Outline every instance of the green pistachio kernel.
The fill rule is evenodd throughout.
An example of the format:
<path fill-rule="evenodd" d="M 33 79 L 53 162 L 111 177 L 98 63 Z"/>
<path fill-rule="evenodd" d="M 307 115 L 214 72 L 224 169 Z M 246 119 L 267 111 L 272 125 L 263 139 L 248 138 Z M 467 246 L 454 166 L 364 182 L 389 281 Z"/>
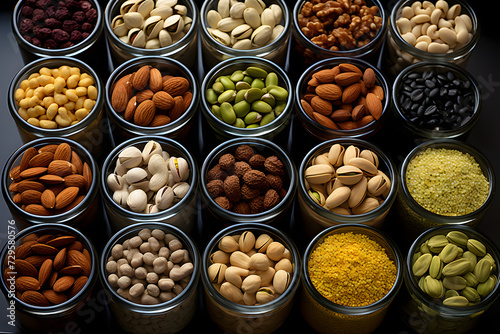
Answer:
<path fill-rule="evenodd" d="M 213 86 L 212 84 L 212 89 L 213 89 L 215 93 L 220 94 L 225 90 L 225 88 L 223 84 L 219 81 L 218 82 L 214 82 Z"/>
<path fill-rule="evenodd" d="M 252 81 L 251 86 L 253 88 L 257 88 L 261 89 L 265 88 L 265 84 L 263 80 L 259 78 L 256 78 Z"/>
<path fill-rule="evenodd" d="M 221 82 L 225 89 L 226 90 L 235 90 L 235 84 L 229 77 L 225 76 L 221 76 L 220 78 L 220 82 Z"/>
<path fill-rule="evenodd" d="M 259 67 L 253 66 L 249 66 L 251 67 L 246 67 L 248 68 L 244 71 L 250 76 L 256 78 L 260 78 L 264 79 L 267 75 L 269 73 L 263 69 Z"/>
<path fill-rule="evenodd" d="M 225 91 L 219 95 L 217 101 L 221 104 L 225 102 L 232 102 L 234 99 L 236 95 L 236 94 L 235 90 L 227 90 Z"/>
<path fill-rule="evenodd" d="M 247 113 L 250 112 L 251 106 L 246 100 L 241 100 L 241 101 L 233 105 L 234 113 L 235 111 L 236 116 L 241 118 L 246 116 Z"/>
<path fill-rule="evenodd" d="M 250 103 L 251 103 L 260 99 L 264 94 L 264 93 L 261 89 L 257 88 L 250 88 L 245 94 L 245 100 Z"/>
<path fill-rule="evenodd" d="M 217 102 L 218 96 L 214 90 L 213 88 L 208 88 L 206 92 L 206 96 L 207 100 L 210 104 L 216 104 Z"/>
<path fill-rule="evenodd" d="M 269 72 L 265 79 L 265 83 L 266 87 L 273 85 L 277 86 L 279 80 L 277 74 L 274 72 Z"/>
<path fill-rule="evenodd" d="M 251 107 L 251 109 L 256 111 L 260 113 L 269 113 L 272 111 L 272 107 L 264 101 L 259 100 L 257 101 L 252 102 Z"/>
<path fill-rule="evenodd" d="M 234 111 L 233 107 L 230 103 L 226 102 L 223 102 L 220 107 L 222 119 L 227 123 L 229 124 L 233 124 L 236 120 L 236 115 Z"/>
<path fill-rule="evenodd" d="M 252 111 L 253 112 L 249 112 L 244 118 L 245 123 L 247 124 L 258 123 L 262 118 L 262 117 L 258 112 Z"/>
<path fill-rule="evenodd" d="M 274 111 L 277 117 L 283 112 L 286 106 L 286 101 L 276 101 L 276 103 Z"/>
<path fill-rule="evenodd" d="M 241 70 L 236 70 L 231 74 L 230 78 L 233 82 L 237 82 L 243 80 L 244 76 L 243 71 Z"/>
<path fill-rule="evenodd" d="M 246 125 L 242 118 L 236 118 L 236 120 L 234 124 L 232 125 L 239 128 L 245 128 Z"/>
<path fill-rule="evenodd" d="M 273 95 L 276 99 L 277 100 L 286 100 L 288 97 L 288 92 L 285 88 L 281 87 L 274 87 L 270 89 L 268 87 L 268 92 Z"/>
<path fill-rule="evenodd" d="M 275 120 L 275 116 L 273 112 L 271 112 L 263 116 L 260 122 L 260 126 L 263 126 L 268 124 Z"/>

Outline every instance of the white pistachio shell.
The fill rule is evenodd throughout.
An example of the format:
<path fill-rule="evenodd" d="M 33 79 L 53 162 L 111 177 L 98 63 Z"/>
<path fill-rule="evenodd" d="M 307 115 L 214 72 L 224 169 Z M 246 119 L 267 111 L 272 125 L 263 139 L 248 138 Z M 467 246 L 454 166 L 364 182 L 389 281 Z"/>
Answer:
<path fill-rule="evenodd" d="M 126 36 L 128 32 L 129 29 L 126 26 L 123 19 L 123 15 L 117 15 L 112 21 L 111 25 L 112 27 L 113 33 L 119 37 Z"/>
<path fill-rule="evenodd" d="M 142 155 L 143 163 L 148 164 L 151 157 L 155 154 L 160 154 L 160 156 L 162 152 L 162 148 L 161 145 L 157 142 L 153 140 L 150 140 L 144 147 L 141 153 Z"/>
<path fill-rule="evenodd" d="M 249 50 L 252 48 L 252 44 L 251 40 L 247 38 L 248 39 L 242 39 L 235 42 L 232 46 L 234 49 L 243 50 Z"/>
<path fill-rule="evenodd" d="M 276 24 L 280 23 L 282 18 L 282 9 L 279 5 L 275 4 L 271 4 L 269 7 L 272 11 L 273 12 Z"/>
<path fill-rule="evenodd" d="M 130 11 L 138 12 L 139 13 L 145 18 L 150 14 L 151 10 L 153 10 L 155 6 L 155 4 L 153 0 L 140 0 L 130 8 Z"/>
<path fill-rule="evenodd" d="M 130 209 L 134 212 L 142 212 L 146 209 L 147 205 L 147 201 L 148 201 L 146 192 L 140 189 L 136 189 L 130 193 L 127 199 L 127 204 Z"/>
<path fill-rule="evenodd" d="M 243 18 L 243 12 L 246 8 L 245 4 L 241 2 L 236 2 L 230 7 L 230 11 L 229 13 L 230 17 L 237 19 L 239 19 Z"/>
<path fill-rule="evenodd" d="M 356 215 L 358 214 L 362 214 L 373 210 L 377 208 L 380 204 L 378 200 L 376 198 L 372 197 L 366 197 L 357 207 L 353 208 L 352 209 L 352 213 Z"/>
<path fill-rule="evenodd" d="M 190 188 L 190 185 L 186 182 L 180 182 L 173 185 L 172 188 L 174 195 L 175 198 L 180 199 L 184 198 L 185 196 L 188 192 Z"/>
<path fill-rule="evenodd" d="M 351 193 L 351 189 L 349 187 L 345 186 L 341 186 L 333 191 L 326 199 L 324 207 L 328 210 L 330 210 L 341 205 L 342 204 L 348 199 Z"/>
<path fill-rule="evenodd" d="M 359 157 L 360 153 L 360 149 L 357 147 L 353 145 L 351 145 L 345 149 L 343 160 L 343 164 L 346 165 L 349 163 L 350 159 L 357 157 Z"/>
<path fill-rule="evenodd" d="M 371 162 L 364 158 L 358 157 L 349 160 L 348 165 L 354 166 L 357 167 L 361 170 L 366 174 L 370 176 L 376 175 L 378 171 L 377 167 Z"/>
<path fill-rule="evenodd" d="M 122 189 L 124 185 L 123 181 L 123 177 L 119 175 L 112 173 L 108 175 L 107 180 L 107 184 L 111 191 L 117 191 Z"/>
<path fill-rule="evenodd" d="M 345 150 L 343 146 L 339 144 L 335 144 L 330 147 L 330 149 L 328 153 L 328 157 L 330 164 L 334 166 L 334 167 L 338 167 L 342 165 L 344 156 Z"/>
<path fill-rule="evenodd" d="M 222 19 L 218 22 L 217 29 L 224 32 L 230 32 L 235 28 L 245 23 L 246 22 L 242 19 L 236 19 L 231 17 L 227 17 Z"/>
<path fill-rule="evenodd" d="M 255 9 L 258 13 L 260 15 L 266 7 L 265 3 L 261 1 L 255 0 L 245 0 L 244 3 L 247 8 L 251 8 Z"/>
<path fill-rule="evenodd" d="M 281 25 L 277 25 L 273 28 L 271 37 L 268 43 L 269 43 L 275 40 L 281 35 L 284 30 L 284 27 Z"/>
<path fill-rule="evenodd" d="M 261 47 L 266 45 L 270 39 L 272 34 L 272 28 L 268 25 L 261 25 L 261 26 L 254 30 L 250 38 L 252 42 L 252 44 L 258 47 Z"/>
<path fill-rule="evenodd" d="M 125 24 L 128 29 L 138 28 L 142 28 L 142 27 L 144 23 L 144 18 L 140 13 L 134 12 L 129 12 L 123 15 L 123 20 Z"/>
<path fill-rule="evenodd" d="M 349 207 L 352 208 L 358 206 L 364 199 L 366 195 L 368 182 L 366 177 L 362 177 L 360 181 L 354 185 L 351 189 L 351 193 L 348 202 Z"/>
<path fill-rule="evenodd" d="M 246 23 L 250 25 L 253 29 L 257 29 L 261 24 L 260 16 L 256 9 L 252 8 L 246 8 L 243 13 L 243 18 Z"/>
<path fill-rule="evenodd" d="M 145 49 L 157 49 L 161 47 L 160 44 L 159 40 L 158 38 L 155 38 L 147 40 L 145 45 Z"/>
<path fill-rule="evenodd" d="M 159 16 L 164 20 L 173 15 L 173 11 L 171 7 L 165 6 L 161 7 L 154 8 L 150 13 L 150 16 Z"/>
<path fill-rule="evenodd" d="M 172 205 L 174 197 L 174 193 L 171 187 L 167 186 L 163 186 L 165 187 L 160 188 L 156 194 L 155 199 L 155 203 L 159 210 L 164 210 L 168 208 Z"/>
<path fill-rule="evenodd" d="M 145 46 L 146 42 L 146 36 L 143 30 L 138 28 L 134 28 L 129 31 L 128 36 L 130 42 L 132 46 L 142 48 Z"/>
<path fill-rule="evenodd" d="M 172 7 L 174 7 L 177 3 L 179 1 L 175 0 L 157 0 L 156 2 L 156 6 L 157 8 L 165 6 Z"/>
<path fill-rule="evenodd" d="M 385 193 L 386 190 L 388 185 L 385 179 L 382 175 L 377 175 L 373 177 L 368 181 L 367 189 L 368 193 L 372 196 L 379 196 Z"/>
<path fill-rule="evenodd" d="M 347 185 L 353 185 L 360 181 L 363 176 L 363 171 L 357 167 L 349 165 L 345 165 L 338 168 L 335 174 L 336 178 L 344 184 Z"/>
<path fill-rule="evenodd" d="M 169 32 L 164 29 L 162 29 L 159 33 L 158 37 L 160 46 L 161 48 L 169 46 L 173 43 L 172 38 Z"/>
<path fill-rule="evenodd" d="M 163 26 L 168 32 L 172 34 L 176 34 L 183 31 L 184 27 L 184 22 L 181 16 L 177 14 L 176 14 L 167 18 L 164 22 L 164 26 Z"/>
<path fill-rule="evenodd" d="M 188 10 L 186 6 L 178 4 L 173 7 L 173 9 L 175 14 L 179 14 L 179 15 L 183 16 L 187 15 Z"/>
<path fill-rule="evenodd" d="M 189 176 L 189 167 L 187 162 L 184 158 L 180 157 L 171 157 L 169 160 L 169 169 L 172 174 L 173 179 L 177 184 L 177 182 L 186 181 Z"/>
<path fill-rule="evenodd" d="M 207 28 L 209 29 L 207 29 L 211 36 L 218 42 L 226 46 L 230 46 L 231 39 L 229 34 L 228 34 L 217 29 Z"/>
<path fill-rule="evenodd" d="M 272 9 L 268 8 L 264 9 L 261 15 L 261 24 L 264 25 L 269 25 L 272 29 L 276 24 L 275 17 L 273 12 Z"/>
<path fill-rule="evenodd" d="M 129 185 L 142 181 L 146 179 L 148 175 L 147 172 L 143 168 L 139 167 L 135 167 L 131 169 L 125 174 L 125 179 Z"/>
<path fill-rule="evenodd" d="M 334 173 L 334 169 L 331 165 L 321 164 L 316 165 L 309 166 L 305 171 L 305 177 L 306 181 L 310 184 L 323 184 L 331 180 Z"/>
<path fill-rule="evenodd" d="M 153 39 L 157 37 L 158 37 L 159 32 L 163 29 L 164 20 L 159 16 L 151 16 L 145 21 L 144 26 L 144 30 L 147 39 Z"/>
<path fill-rule="evenodd" d="M 228 17 L 230 14 L 230 0 L 219 0 L 218 4 L 217 5 L 217 10 L 221 17 L 222 18 Z"/>
<path fill-rule="evenodd" d="M 207 22 L 210 28 L 217 28 L 218 23 L 222 18 L 220 14 L 215 10 L 209 10 L 207 13 Z"/>
<path fill-rule="evenodd" d="M 249 38 L 251 36 L 253 29 L 247 24 L 242 24 L 232 29 L 231 34 L 231 38 L 236 40 L 245 39 Z"/>
<path fill-rule="evenodd" d="M 139 166 L 142 162 L 142 152 L 137 148 L 133 146 L 131 146 L 126 148 L 119 154 L 118 158 L 120 165 L 127 169 Z"/>
<path fill-rule="evenodd" d="M 135 5 L 139 0 L 128 0 L 124 2 L 123 3 L 120 7 L 120 14 L 123 15 L 126 13 L 128 13 L 133 5 Z"/>
<path fill-rule="evenodd" d="M 183 32 L 186 33 L 190 30 L 193 21 L 191 17 L 185 16 L 183 16 L 184 26 Z"/>

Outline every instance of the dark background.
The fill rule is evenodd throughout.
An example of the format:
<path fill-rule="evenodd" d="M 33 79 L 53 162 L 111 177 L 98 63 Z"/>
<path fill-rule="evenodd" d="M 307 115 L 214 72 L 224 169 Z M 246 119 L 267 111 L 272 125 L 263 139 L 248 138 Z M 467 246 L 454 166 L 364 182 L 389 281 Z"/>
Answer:
<path fill-rule="evenodd" d="M 500 99 L 500 67 L 498 57 L 500 53 L 500 45 L 498 35 L 498 23 L 489 1 L 471 1 L 470 4 L 477 14 L 481 26 L 480 39 L 468 62 L 467 69 L 477 80 L 481 88 L 483 105 L 481 118 L 467 138 L 467 142 L 477 147 L 489 160 L 493 166 L 496 176 L 500 176 L 500 158 L 498 146 L 500 142 L 500 111 L 498 107 Z M 3 1 L 0 11 L 0 95 L 0 166 L 4 165 L 10 154 L 23 144 L 17 131 L 16 126 L 8 111 L 6 99 L 8 87 L 13 77 L 24 65 L 19 49 L 11 29 L 11 19 L 15 1 Z M 318 143 L 313 141 L 303 141 L 299 121 L 292 117 L 291 129 L 284 142 L 296 165 L 300 165 L 301 159 L 308 150 Z M 479 226 L 479 230 L 490 238 L 500 249 L 500 197 L 497 193 L 491 206 Z M 399 138 L 393 136 L 394 128 L 382 128 L 381 148 L 390 152 L 395 163 L 399 166 L 411 147 L 400 145 Z M 187 146 L 200 144 L 197 159 L 200 166 L 208 152 L 217 144 L 207 137 L 206 124 L 199 113 L 198 124 L 199 136 Z M 411 333 L 396 315 L 396 306 L 390 308 L 386 319 L 376 333 Z M 206 228 L 209 219 L 202 209 L 199 218 L 198 230 L 193 233 L 201 254 L 207 242 L 216 231 L 212 228 Z M 475 331 L 486 331 L 497 327 L 498 322 L 496 317 L 500 316 L 500 302 L 499 299 L 481 319 Z M 118 327 L 111 319 L 105 308 L 90 324 L 88 328 L 83 328 L 82 333 L 88 332 L 92 329 L 119 331 Z M 200 304 L 199 311 L 194 321 L 184 332 L 191 332 L 201 323 L 205 332 L 220 332 L 210 320 Z M 0 201 L 0 247 L 7 241 L 7 223 L 12 217 L 2 197 Z M 311 332 L 295 308 L 289 319 L 281 329 L 283 333 L 300 329 Z M 2 296 L 0 300 L 0 332 L 12 332 L 12 327 L 8 325 L 5 315 L 6 299 Z M 302 252 L 307 240 L 303 240 L 291 225 L 284 228 L 292 236 Z M 95 231 L 107 238 L 111 236 L 103 219 L 103 231 Z M 387 12 L 394 5 L 396 1 L 382 1 Z M 397 241 L 398 236 L 391 234 L 390 224 L 385 224 L 384 230 Z M 197 77 L 201 83 L 205 71 L 200 67 Z M 102 248 L 102 240 L 95 240 L 98 251 Z M 103 84 L 107 78 L 107 73 L 100 73 Z M 292 223 L 296 216 L 294 207 L 290 216 Z M 294 1 L 287 1 L 291 12 L 293 9 Z M 405 254 L 407 245 L 400 245 L 401 252 Z M 292 79 L 298 74 L 294 71 L 288 71 Z M 287 68 L 294 69 L 293 59 Z M 107 326 L 98 325 L 103 320 Z M 200 9 L 202 1 L 196 1 Z M 99 284 L 95 290 L 101 290 Z M 101 4 L 107 3 L 101 0 Z"/>

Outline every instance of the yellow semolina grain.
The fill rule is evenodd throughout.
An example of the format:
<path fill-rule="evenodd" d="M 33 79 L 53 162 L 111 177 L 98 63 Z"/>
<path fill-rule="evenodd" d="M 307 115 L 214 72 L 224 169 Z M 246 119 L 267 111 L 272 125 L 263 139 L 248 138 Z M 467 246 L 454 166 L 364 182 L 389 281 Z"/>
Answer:
<path fill-rule="evenodd" d="M 469 214 L 480 208 L 487 198 L 489 191 L 489 183 L 479 165 L 471 155 L 457 150 L 440 148 L 429 148 L 412 158 L 406 172 L 406 182 L 410 194 L 417 203 L 427 210 L 443 216 L 457 216 Z"/>
<path fill-rule="evenodd" d="M 340 305 L 354 307 L 369 305 L 383 298 L 394 285 L 397 274 L 397 269 L 394 263 L 387 255 L 384 248 L 364 234 L 356 234 L 349 232 L 347 233 L 334 234 L 325 238 L 323 243 L 319 244 L 311 254 L 308 264 L 309 275 L 313 285 L 319 293 L 329 300 Z"/>

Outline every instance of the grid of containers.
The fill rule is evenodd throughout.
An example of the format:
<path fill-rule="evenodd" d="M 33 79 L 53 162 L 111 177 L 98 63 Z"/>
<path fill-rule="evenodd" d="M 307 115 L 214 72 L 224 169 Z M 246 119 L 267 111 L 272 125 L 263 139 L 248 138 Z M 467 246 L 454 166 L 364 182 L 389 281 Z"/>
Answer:
<path fill-rule="evenodd" d="M 495 184 L 493 169 L 481 152 L 464 141 L 481 112 L 480 91 L 465 65 L 479 38 L 479 22 L 472 8 L 464 1 L 400 1 L 390 10 L 374 0 L 349 5 L 343 1 L 298 1 L 293 8 L 282 1 L 243 0 L 193 1 L 189 0 L 41 1 L 20 0 L 13 13 L 13 30 L 26 64 L 12 80 L 8 94 L 9 108 L 25 144 L 14 153 L 3 170 L 2 191 L 21 232 L 2 251 L 2 290 L 7 296 L 13 285 L 19 292 L 13 297 L 22 307 L 21 327 L 31 328 L 33 319 L 49 311 L 52 316 L 46 320 L 50 331 L 79 316 L 73 311 L 91 291 L 99 274 L 115 320 L 127 332 L 147 333 L 168 328 L 172 333 L 184 330 L 202 303 L 215 327 L 230 332 L 244 330 L 265 333 L 277 330 L 285 322 L 297 298 L 304 321 L 318 332 L 353 330 L 367 334 L 380 326 L 393 299 L 401 309 L 400 320 L 407 326 L 424 333 L 468 330 L 499 296 L 497 245 L 475 230 L 492 200 Z M 466 287 L 446 289 L 465 299 L 476 287 L 485 300 L 457 306 L 424 295 L 430 288 L 410 269 L 423 251 L 422 241 L 451 228 L 459 231 L 485 248 L 474 252 L 487 259 L 489 277 Z M 469 212 L 443 215 L 426 208 L 409 186 L 408 173 L 414 159 L 434 150 L 465 155 L 469 165 L 485 177 L 484 200 Z M 391 265 L 376 278 L 390 283 L 382 296 L 360 305 L 333 299 L 327 292 L 336 289 L 335 276 L 316 276 L 313 264 L 323 261 L 326 273 L 339 258 L 326 256 L 325 247 L 336 247 L 344 238 L 352 241 L 341 250 L 350 252 L 350 266 L 381 257 Z M 68 233 L 84 245 L 86 260 L 65 269 L 72 287 L 71 269 L 81 274 L 85 261 L 93 263 L 86 283 L 76 295 L 59 305 L 44 306 L 59 295 L 53 281 L 40 278 L 47 272 L 43 256 L 78 246 L 56 242 Z M 86 197 L 63 213 L 48 207 L 51 193 L 56 203 L 63 201 L 76 181 L 66 175 L 78 173 L 78 159 L 55 150 L 64 142 L 91 168 Z M 387 126 L 405 127 L 405 144 L 415 147 L 398 167 L 377 140 Z M 8 257 L 18 254 L 18 268 L 30 278 L 9 286 Z M 110 225 L 113 235 L 94 236 L 90 227 L 97 220 Z M 372 273 L 358 281 L 351 272 L 349 281 L 363 297 Z M 457 185 L 435 181 L 447 189 L 433 189 L 443 196 Z M 70 167 L 64 175 L 49 165 L 55 161 Z M 356 252 L 356 247 L 375 248 L 372 258 Z M 450 239 L 459 254 L 472 249 Z M 106 245 L 99 255 L 90 239 Z M 20 243 L 37 244 L 23 255 Z M 391 222 L 391 234 L 384 233 L 386 215 Z M 197 300 L 198 283 L 204 286 L 202 301 Z M 106 61 L 98 61 L 88 53 L 107 55 Z M 125 316 L 139 319 L 141 326 L 124 320 Z M 353 210 L 360 202 L 367 203 L 363 210 Z M 28 205 L 38 205 L 38 212 L 29 212 Z M 458 314 L 465 315 L 458 326 L 454 320 Z M 459 179 L 467 184 L 477 180 Z"/>

